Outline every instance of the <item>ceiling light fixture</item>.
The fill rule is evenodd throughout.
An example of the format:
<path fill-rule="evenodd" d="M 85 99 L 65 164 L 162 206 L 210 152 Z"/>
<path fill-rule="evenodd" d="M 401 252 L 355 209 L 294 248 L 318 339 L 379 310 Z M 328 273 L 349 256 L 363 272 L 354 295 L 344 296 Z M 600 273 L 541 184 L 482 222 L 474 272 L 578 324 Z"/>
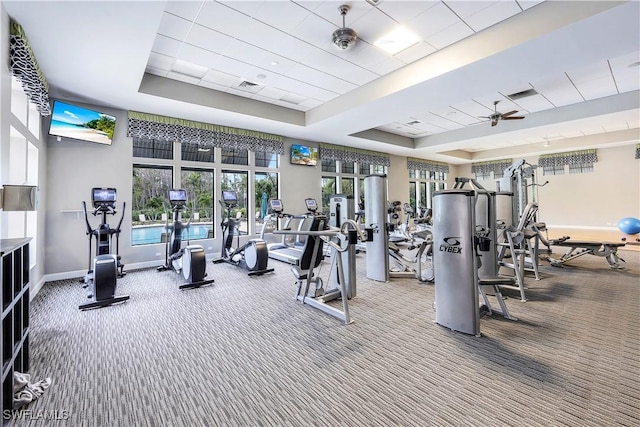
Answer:
<path fill-rule="evenodd" d="M 380 48 L 392 55 L 394 55 L 411 46 L 419 42 L 420 38 L 414 33 L 404 27 L 399 27 L 381 38 L 374 43 L 375 46 Z"/>
<path fill-rule="evenodd" d="M 357 37 L 357 33 L 353 29 L 345 27 L 345 17 L 350 8 L 348 5 L 340 5 L 339 10 L 343 19 L 343 27 L 338 29 L 333 32 L 332 37 L 332 43 L 342 50 L 346 50 L 356 43 Z"/>

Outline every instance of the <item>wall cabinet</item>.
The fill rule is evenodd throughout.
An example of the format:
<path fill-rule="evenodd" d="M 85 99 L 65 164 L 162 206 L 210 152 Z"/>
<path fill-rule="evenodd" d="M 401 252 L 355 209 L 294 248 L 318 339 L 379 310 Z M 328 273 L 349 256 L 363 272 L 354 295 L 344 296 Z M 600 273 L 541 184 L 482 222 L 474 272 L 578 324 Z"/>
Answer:
<path fill-rule="evenodd" d="M 2 360 L 2 385 L 1 392 L 2 411 L 11 410 L 13 406 L 13 381 L 14 371 L 25 372 L 29 371 L 29 344 L 28 340 L 29 330 L 29 244 L 30 238 L 17 238 L 15 239 L 0 239 L 0 255 L 1 259 L 0 268 L 2 308 L 2 325 L 0 333 Z"/>

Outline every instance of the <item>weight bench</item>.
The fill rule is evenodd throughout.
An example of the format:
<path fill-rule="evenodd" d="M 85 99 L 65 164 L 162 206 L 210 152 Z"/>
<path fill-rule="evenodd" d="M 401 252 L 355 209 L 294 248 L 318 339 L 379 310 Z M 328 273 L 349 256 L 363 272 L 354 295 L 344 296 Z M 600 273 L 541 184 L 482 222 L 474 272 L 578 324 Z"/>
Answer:
<path fill-rule="evenodd" d="M 617 253 L 618 248 L 625 246 L 624 242 L 619 243 L 615 242 L 577 241 L 568 239 L 564 240 L 558 239 L 548 241 L 550 245 L 570 248 L 568 252 L 563 255 L 558 259 L 548 256 L 546 258 L 553 267 L 562 267 L 565 263 L 587 254 L 605 258 L 611 269 L 622 269 L 623 267 L 619 261 L 625 262 L 625 260 L 619 257 Z"/>
<path fill-rule="evenodd" d="M 618 248 L 626 246 L 626 242 L 609 242 L 593 241 L 571 240 L 569 236 L 564 236 L 558 239 L 545 239 L 541 232 L 545 225 L 537 223 L 532 225 L 532 229 L 537 233 L 537 237 L 545 246 L 556 246 L 569 248 L 569 251 L 563 255 L 559 259 L 548 256 L 545 258 L 550 262 L 551 266 L 558 267 L 563 267 L 566 263 L 584 255 L 592 255 L 605 258 L 611 269 L 620 269 L 624 268 L 619 261 L 627 262 L 618 256 L 617 252 Z"/>

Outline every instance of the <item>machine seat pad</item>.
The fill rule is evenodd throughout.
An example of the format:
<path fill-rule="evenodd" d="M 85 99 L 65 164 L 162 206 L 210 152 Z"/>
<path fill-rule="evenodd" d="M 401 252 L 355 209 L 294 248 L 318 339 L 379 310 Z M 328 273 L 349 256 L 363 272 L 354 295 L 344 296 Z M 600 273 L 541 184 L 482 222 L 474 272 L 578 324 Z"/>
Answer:
<path fill-rule="evenodd" d="M 297 266 L 292 266 L 291 269 L 292 273 L 293 273 L 297 280 L 303 280 L 307 279 L 307 276 L 309 272 L 309 270 L 302 270 Z"/>
<path fill-rule="evenodd" d="M 598 248 L 603 245 L 611 247 L 620 247 L 625 246 L 625 242 L 605 242 L 589 241 L 585 241 L 573 240 L 569 239 L 562 242 L 552 242 L 553 245 L 565 247 L 589 247 Z"/>
<path fill-rule="evenodd" d="M 479 279 L 478 283 L 483 286 L 486 285 L 514 285 L 515 283 L 515 279 L 511 277 L 495 277 L 491 278 L 485 278 Z"/>

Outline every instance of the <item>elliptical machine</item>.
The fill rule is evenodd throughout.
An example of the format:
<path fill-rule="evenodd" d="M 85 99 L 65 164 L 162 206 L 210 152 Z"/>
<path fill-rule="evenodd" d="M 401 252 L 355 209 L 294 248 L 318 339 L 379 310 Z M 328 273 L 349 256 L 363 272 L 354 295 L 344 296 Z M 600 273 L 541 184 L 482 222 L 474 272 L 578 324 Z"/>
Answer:
<path fill-rule="evenodd" d="M 220 258 L 214 260 L 213 263 L 227 262 L 233 265 L 248 269 L 248 276 L 259 275 L 275 271 L 273 268 L 268 268 L 268 248 L 266 242 L 262 239 L 250 239 L 246 244 L 241 247 L 233 248 L 233 238 L 238 226 L 237 221 L 231 217 L 231 209 L 237 206 L 237 192 L 230 190 L 222 190 L 223 199 L 219 202 L 224 209 L 225 215 L 221 224 L 222 234 L 222 245 Z"/>
<path fill-rule="evenodd" d="M 172 225 L 168 225 L 168 219 L 165 228 L 169 236 L 166 240 L 166 247 L 165 264 L 157 268 L 158 271 L 172 270 L 183 276 L 187 283 L 179 286 L 179 289 L 188 289 L 197 288 L 214 282 L 214 279 L 204 279 L 207 275 L 206 270 L 206 258 L 204 248 L 200 245 L 191 245 L 187 241 L 187 246 L 182 249 L 182 237 L 183 231 L 189 228 L 190 220 L 185 226 L 180 219 L 180 211 L 185 207 L 187 199 L 186 189 L 173 189 L 169 191 L 169 198 L 172 209 Z"/>
<path fill-rule="evenodd" d="M 96 216 L 100 214 L 102 218 L 99 228 L 93 229 L 88 219 L 86 202 L 82 202 L 83 210 L 87 229 L 86 233 L 89 237 L 89 268 L 87 273 L 81 281 L 88 290 L 87 298 L 93 298 L 92 302 L 79 305 L 80 310 L 103 307 L 128 300 L 130 296 L 115 296 L 117 279 L 125 274 L 123 270 L 124 266 L 121 262 L 121 258 L 118 254 L 119 244 L 119 236 L 124 215 L 126 203 L 123 203 L 121 218 L 116 228 L 111 228 L 107 222 L 106 215 L 116 215 L 116 206 L 117 192 L 115 188 L 91 188 L 93 209 L 92 215 Z M 94 236 L 96 240 L 96 255 L 92 260 L 92 242 Z M 114 234 L 116 243 L 115 254 L 111 254 Z"/>

